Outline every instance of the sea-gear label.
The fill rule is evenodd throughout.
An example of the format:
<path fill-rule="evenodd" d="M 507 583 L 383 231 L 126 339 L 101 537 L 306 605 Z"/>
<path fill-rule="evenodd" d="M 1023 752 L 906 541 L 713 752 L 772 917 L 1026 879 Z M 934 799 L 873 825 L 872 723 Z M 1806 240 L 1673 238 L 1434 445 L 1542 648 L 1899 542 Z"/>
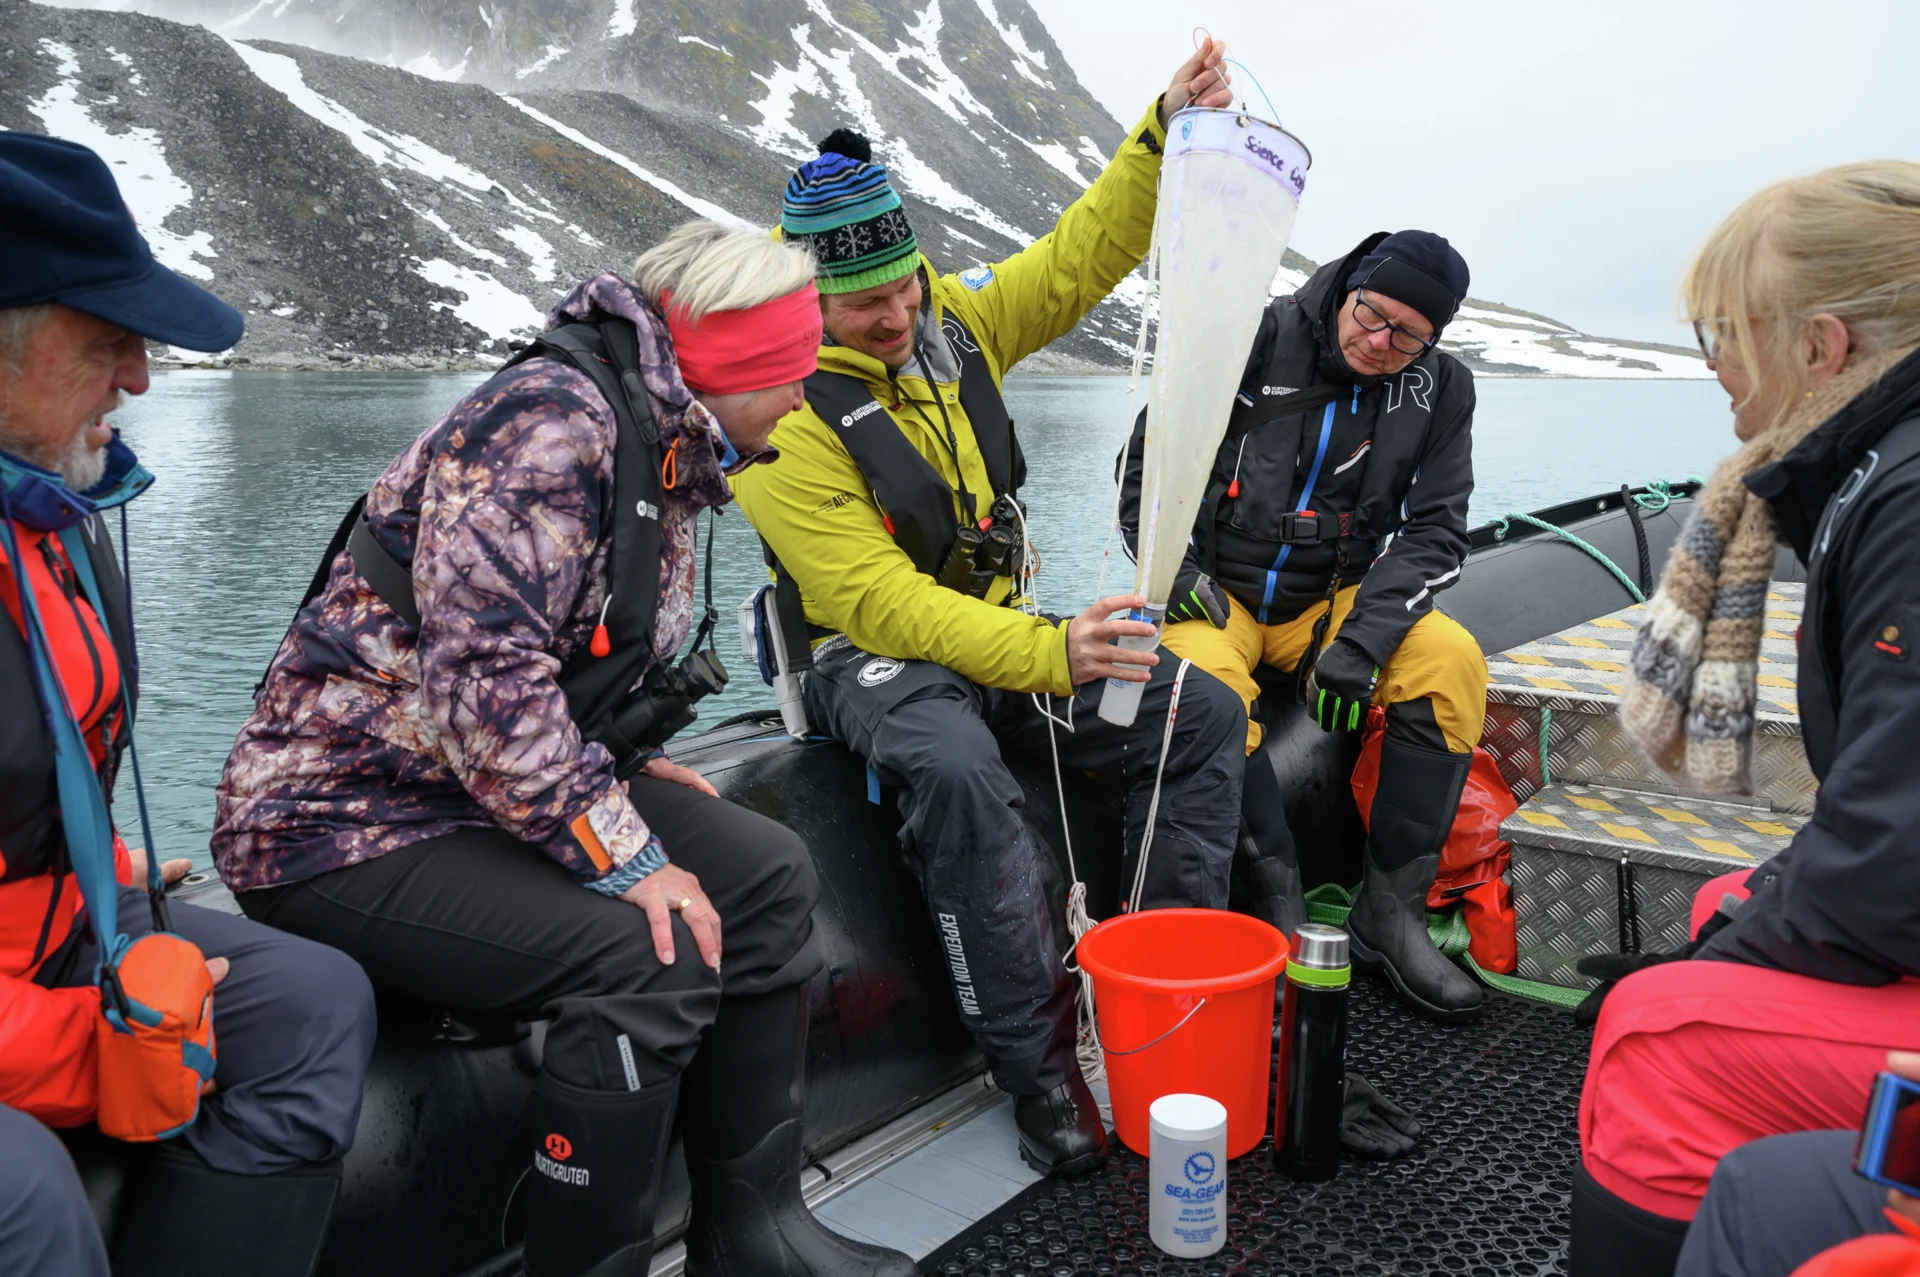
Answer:
<path fill-rule="evenodd" d="M 979 292 L 994 280 L 994 272 L 992 266 L 976 266 L 960 273 L 959 278 L 962 284 L 971 291 Z"/>
<path fill-rule="evenodd" d="M 971 979 L 970 969 L 961 940 L 957 918 L 953 914 L 939 913 L 938 918 L 943 946 L 947 955 L 956 993 L 964 1015 L 978 1017 L 980 1013 L 977 992 Z"/>

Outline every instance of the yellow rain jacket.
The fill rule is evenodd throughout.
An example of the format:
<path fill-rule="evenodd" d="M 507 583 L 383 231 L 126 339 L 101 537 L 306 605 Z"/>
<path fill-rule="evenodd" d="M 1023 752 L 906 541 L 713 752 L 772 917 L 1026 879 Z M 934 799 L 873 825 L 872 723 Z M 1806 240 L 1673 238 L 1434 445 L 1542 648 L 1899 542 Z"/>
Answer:
<path fill-rule="evenodd" d="M 1012 587 L 1003 577 L 983 600 L 946 588 L 920 571 L 887 531 L 867 479 L 834 432 L 811 405 L 782 419 L 771 438 L 781 457 L 772 464 L 751 467 L 731 480 L 737 503 L 801 589 L 808 622 L 845 634 L 856 646 L 875 655 L 933 661 L 983 685 L 1020 692 L 1071 693 L 1064 625 L 1004 606 Z M 986 271 L 967 272 L 971 284 L 939 273 L 923 258 L 934 322 L 951 310 L 979 343 L 998 386 L 1006 370 L 1068 331 L 1143 259 L 1150 244 L 1163 142 L 1156 101 L 1088 191 L 1065 210 L 1052 232 Z M 820 349 L 819 369 L 860 378 L 914 447 L 955 489 L 955 522 L 961 518 L 954 463 L 933 396 L 939 393 L 958 441 L 958 460 L 967 489 L 976 496 L 993 491 L 971 425 L 962 409 L 956 380 L 932 386 L 920 375 L 891 378 L 881 361 L 845 348 L 826 344 Z M 1091 466 L 1104 476 L 1104 457 Z"/>

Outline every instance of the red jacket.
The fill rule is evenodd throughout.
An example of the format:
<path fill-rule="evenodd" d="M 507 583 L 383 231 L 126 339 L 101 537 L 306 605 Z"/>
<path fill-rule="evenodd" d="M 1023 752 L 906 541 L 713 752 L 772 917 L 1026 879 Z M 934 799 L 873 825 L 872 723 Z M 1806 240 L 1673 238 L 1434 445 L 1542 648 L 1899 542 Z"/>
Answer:
<path fill-rule="evenodd" d="M 45 988 L 34 977 L 68 959 L 87 928 L 58 820 L 51 746 L 33 684 L 20 607 L 20 572 L 0 543 L 0 599 L 8 615 L 0 627 L 0 748 L 0 1103 L 54 1126 L 77 1126 L 93 1119 L 96 1105 L 95 1032 L 101 1017 L 95 987 Z M 89 603 L 59 537 L 14 524 L 13 530 L 67 698 L 86 735 L 97 769 L 108 791 L 127 733 L 129 696 L 123 696 L 122 670 L 131 666 L 117 637 L 126 634 L 125 617 L 100 618 Z M 120 578 L 101 522 L 90 528 L 102 552 L 90 554 L 105 599 L 118 603 Z M 117 873 L 123 883 L 132 881 L 125 848 L 116 838 Z"/>

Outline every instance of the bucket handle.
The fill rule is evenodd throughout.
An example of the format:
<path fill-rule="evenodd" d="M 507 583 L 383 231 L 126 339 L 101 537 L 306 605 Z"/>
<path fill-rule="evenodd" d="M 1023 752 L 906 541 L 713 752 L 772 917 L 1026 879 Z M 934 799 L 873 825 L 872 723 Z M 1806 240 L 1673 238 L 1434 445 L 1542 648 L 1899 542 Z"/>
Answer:
<path fill-rule="evenodd" d="M 1126 1050 L 1115 1050 L 1106 1044 L 1103 1037 L 1101 1041 L 1102 1048 L 1108 1055 L 1127 1056 L 1143 1052 L 1165 1040 L 1182 1027 L 1210 1001 L 1210 995 L 1203 995 L 1195 1006 L 1173 1026 L 1159 1036 L 1142 1046 Z"/>

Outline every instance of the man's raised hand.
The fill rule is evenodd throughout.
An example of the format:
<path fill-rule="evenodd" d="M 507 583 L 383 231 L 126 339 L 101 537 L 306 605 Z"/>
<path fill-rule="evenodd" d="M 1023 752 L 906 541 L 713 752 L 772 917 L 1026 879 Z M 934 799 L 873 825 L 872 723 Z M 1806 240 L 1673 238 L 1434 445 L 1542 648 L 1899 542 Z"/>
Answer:
<path fill-rule="evenodd" d="M 1231 81 L 1226 62 L 1226 42 L 1209 37 L 1203 46 L 1184 62 L 1174 74 L 1169 88 L 1160 100 L 1159 117 L 1163 128 L 1173 113 L 1189 105 L 1210 108 L 1223 108 L 1232 104 Z"/>

